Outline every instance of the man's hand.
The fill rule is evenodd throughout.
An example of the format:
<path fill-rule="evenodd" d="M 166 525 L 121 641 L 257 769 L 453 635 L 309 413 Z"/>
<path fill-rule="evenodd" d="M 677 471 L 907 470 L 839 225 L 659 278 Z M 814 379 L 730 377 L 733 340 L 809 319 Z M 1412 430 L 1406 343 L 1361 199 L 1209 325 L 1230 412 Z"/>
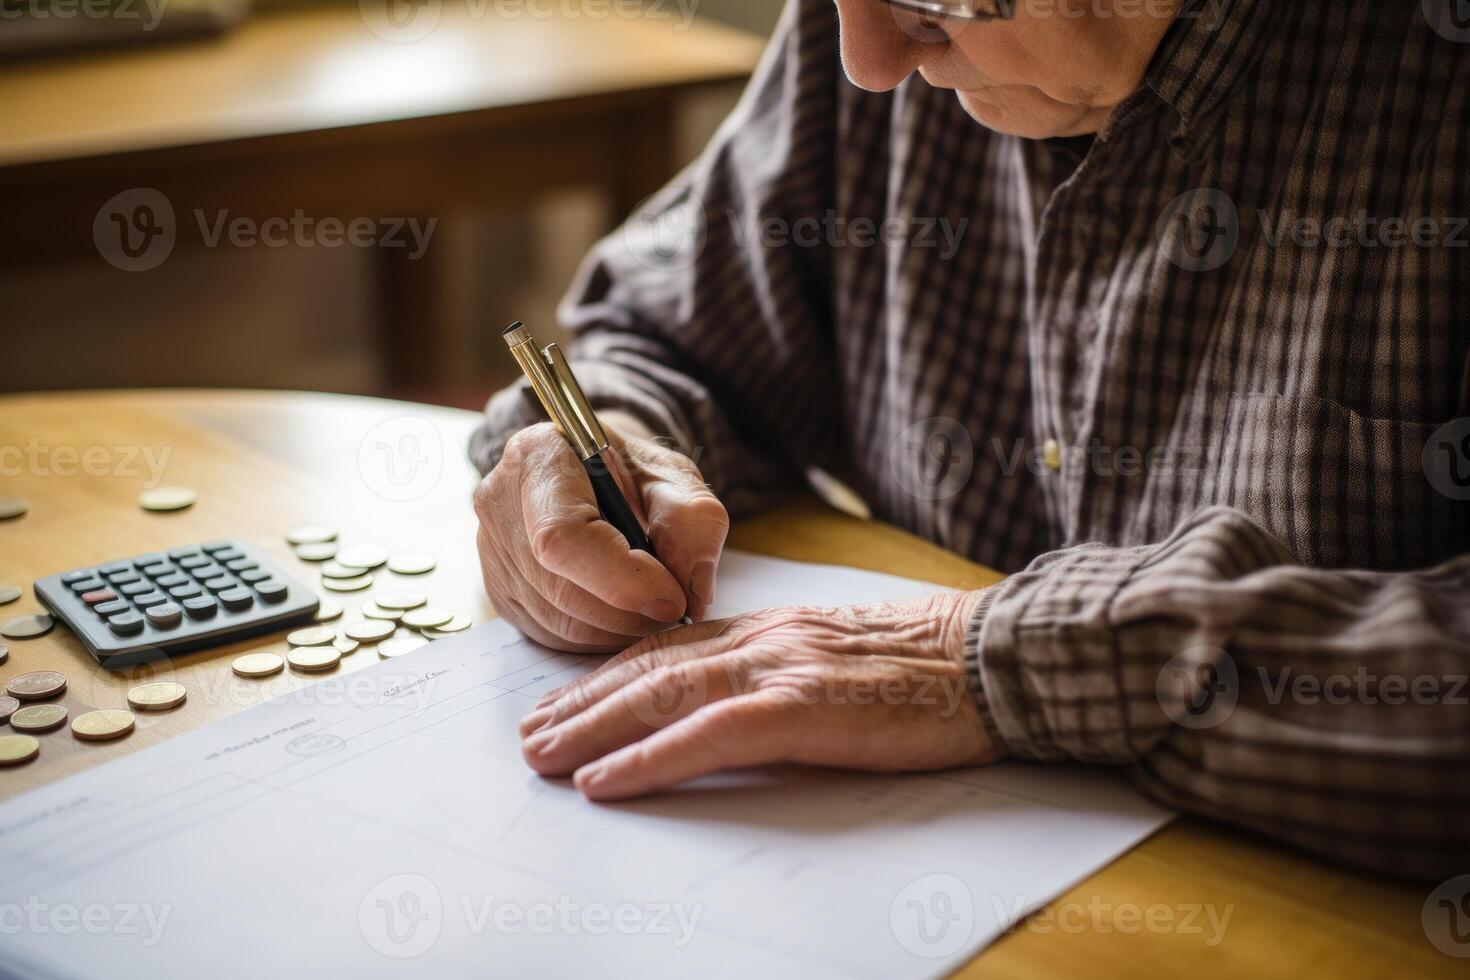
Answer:
<path fill-rule="evenodd" d="M 547 695 L 521 725 L 524 756 L 535 771 L 550 777 L 574 773 L 577 786 L 592 799 L 618 799 L 644 794 L 717 770 L 785 762 L 885 772 L 940 769 L 987 763 L 999 758 L 968 688 L 962 659 L 965 625 L 981 593 L 952 593 L 915 600 L 831 609 L 781 608 L 661 633 L 639 642 L 583 678 Z"/>
<path fill-rule="evenodd" d="M 601 518 L 587 473 L 566 441 L 549 422 L 519 431 L 510 441 L 499 464 L 482 480 L 474 499 L 479 520 L 478 547 L 487 594 L 499 613 L 538 643 L 567 651 L 601 653 L 623 649 L 640 638 L 664 629 L 686 614 L 698 621 L 714 597 L 716 570 L 730 522 L 723 506 L 707 488 L 696 466 L 686 457 L 645 438 L 608 431 L 610 449 L 605 454 L 622 489 L 648 533 L 659 558 L 630 549 L 620 533 Z"/>

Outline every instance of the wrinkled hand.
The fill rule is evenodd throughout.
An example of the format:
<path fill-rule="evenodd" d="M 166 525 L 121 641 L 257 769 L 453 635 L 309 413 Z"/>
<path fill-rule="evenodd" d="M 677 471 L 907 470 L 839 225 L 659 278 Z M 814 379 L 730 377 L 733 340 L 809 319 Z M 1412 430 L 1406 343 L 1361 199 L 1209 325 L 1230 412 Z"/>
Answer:
<path fill-rule="evenodd" d="M 693 461 L 648 439 L 608 431 L 614 475 L 646 530 L 659 558 L 629 548 L 621 533 L 601 518 L 587 473 L 566 441 L 549 422 L 519 431 L 510 441 L 499 464 L 482 480 L 474 499 L 480 523 L 477 542 L 486 590 L 498 613 L 539 643 L 571 652 L 604 653 L 623 649 L 640 638 L 667 628 L 686 614 L 699 621 L 714 597 L 716 570 L 730 522 L 724 507 L 709 490 Z"/>
<path fill-rule="evenodd" d="M 542 776 L 575 775 L 575 783 L 589 798 L 605 800 L 642 795 L 714 771 L 775 763 L 798 763 L 884 772 L 940 769 L 987 763 L 1000 758 L 969 692 L 963 660 L 964 627 L 981 593 L 953 593 L 913 600 L 829 609 L 790 606 L 664 632 L 637 643 L 590 674 L 547 695 L 521 725 L 525 759 Z"/>

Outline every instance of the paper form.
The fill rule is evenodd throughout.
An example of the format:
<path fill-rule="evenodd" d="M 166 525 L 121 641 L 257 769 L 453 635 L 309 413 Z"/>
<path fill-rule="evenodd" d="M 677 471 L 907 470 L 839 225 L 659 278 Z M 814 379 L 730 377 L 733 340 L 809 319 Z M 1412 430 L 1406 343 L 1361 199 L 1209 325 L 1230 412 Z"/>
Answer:
<path fill-rule="evenodd" d="M 338 676 L 0 805 L 0 975 L 22 977 L 283 978 L 611 976 L 920 977 L 947 974 L 1020 918 L 1139 842 L 1170 819 L 1108 772 L 1008 765 L 928 775 L 880 776 L 788 768 L 716 776 L 649 799 L 609 805 L 588 803 L 566 780 L 541 780 L 522 761 L 516 724 L 542 693 L 591 669 L 599 660 L 548 651 L 497 621 L 358 672 Z M 921 595 L 937 587 L 883 575 L 730 553 L 722 563 L 718 614 L 791 603 L 840 604 Z"/>

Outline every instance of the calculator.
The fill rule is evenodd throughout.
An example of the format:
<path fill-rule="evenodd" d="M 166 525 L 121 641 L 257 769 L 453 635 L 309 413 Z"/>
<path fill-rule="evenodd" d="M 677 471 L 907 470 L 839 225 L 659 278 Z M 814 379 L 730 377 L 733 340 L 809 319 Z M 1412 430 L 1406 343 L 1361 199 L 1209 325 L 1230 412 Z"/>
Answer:
<path fill-rule="evenodd" d="M 292 578 L 270 558 L 241 541 L 223 540 L 148 554 L 48 576 L 35 582 L 35 594 L 54 616 L 68 624 L 101 666 L 113 669 L 224 643 L 313 620 L 320 603 L 315 591 Z"/>

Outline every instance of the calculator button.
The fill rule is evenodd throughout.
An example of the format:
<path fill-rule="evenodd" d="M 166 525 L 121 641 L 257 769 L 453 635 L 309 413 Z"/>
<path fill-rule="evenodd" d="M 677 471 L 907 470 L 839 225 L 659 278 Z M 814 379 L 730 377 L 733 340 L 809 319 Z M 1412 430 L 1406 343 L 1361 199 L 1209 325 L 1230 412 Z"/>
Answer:
<path fill-rule="evenodd" d="M 214 552 L 213 555 L 214 559 L 219 562 L 227 562 L 240 559 L 244 557 L 243 552 L 236 548 L 230 547 Z"/>
<path fill-rule="evenodd" d="M 180 560 L 199 555 L 198 548 L 191 546 L 173 549 L 168 552 L 169 557 L 176 560 Z"/>
<path fill-rule="evenodd" d="M 255 600 L 250 590 L 240 587 L 236 587 L 220 592 L 218 598 L 228 609 L 237 610 L 248 608 Z"/>
<path fill-rule="evenodd" d="M 161 563 L 140 564 L 138 567 L 143 573 L 151 578 L 155 578 L 172 573 L 176 569 L 170 563 L 163 562 Z"/>
<path fill-rule="evenodd" d="M 144 616 L 132 611 L 127 611 L 111 617 L 107 622 L 113 633 L 119 636 L 129 636 L 136 635 L 142 631 L 144 624 Z"/>
<path fill-rule="evenodd" d="M 149 621 L 158 627 L 170 628 L 178 625 L 182 618 L 182 610 L 177 604 L 166 602 L 146 609 L 146 615 Z"/>
<path fill-rule="evenodd" d="M 201 554 L 196 554 L 179 560 L 178 565 L 182 568 L 188 570 L 196 569 L 211 564 L 211 559 Z"/>
<path fill-rule="evenodd" d="M 93 607 L 94 612 L 104 617 L 109 617 L 132 609 L 131 604 L 121 599 L 99 604 Z"/>
<path fill-rule="evenodd" d="M 213 597 L 205 596 L 199 596 L 185 599 L 182 604 L 191 619 L 203 619 L 215 615 L 218 611 L 218 605 Z"/>
<path fill-rule="evenodd" d="M 212 554 L 228 549 L 232 547 L 232 542 L 226 541 L 215 541 L 204 544 L 200 546 L 203 551 Z"/>
<path fill-rule="evenodd" d="M 83 579 L 68 583 L 75 593 L 82 594 L 106 588 L 106 583 L 98 578 L 92 577 Z"/>
<path fill-rule="evenodd" d="M 132 597 L 142 594 L 152 592 L 154 588 L 151 582 L 138 581 L 121 585 L 116 590 L 125 596 Z"/>
<path fill-rule="evenodd" d="M 190 570 L 196 579 L 203 580 L 218 577 L 224 575 L 225 569 L 217 564 L 212 563 Z"/>
<path fill-rule="evenodd" d="M 282 583 L 274 579 L 267 579 L 255 584 L 255 589 L 266 603 L 274 603 L 283 600 L 287 594 L 287 587 Z"/>
<path fill-rule="evenodd" d="M 129 562 L 116 562 L 101 566 L 100 571 L 106 577 L 111 578 L 116 575 L 131 571 L 133 565 Z"/>
<path fill-rule="evenodd" d="M 191 598 L 202 594 L 202 590 L 200 586 L 192 582 L 188 582 L 185 584 L 173 587 L 168 589 L 168 594 L 175 599 L 182 599 Z"/>
<path fill-rule="evenodd" d="M 79 569 L 60 575 L 60 582 L 70 585 L 71 583 L 92 577 L 94 573 L 91 569 Z"/>
<path fill-rule="evenodd" d="M 155 580 L 157 585 L 166 589 L 186 584 L 192 581 L 188 576 L 178 572 L 174 572 L 167 575 L 161 576 Z"/>
<path fill-rule="evenodd" d="M 237 586 L 238 582 L 232 577 L 222 575 L 208 579 L 203 582 L 204 586 L 212 592 L 219 593 Z"/>
<path fill-rule="evenodd" d="M 140 581 L 141 577 L 136 571 L 128 571 L 116 573 L 107 576 L 114 586 Z"/>
<path fill-rule="evenodd" d="M 226 567 L 230 570 L 238 573 L 258 568 L 257 564 L 254 560 L 246 558 L 240 558 L 228 562 Z"/>
<path fill-rule="evenodd" d="M 118 599 L 117 593 L 110 589 L 101 589 L 82 594 L 80 598 L 85 603 L 92 606 L 113 601 Z"/>
<path fill-rule="evenodd" d="M 252 584 L 266 580 L 270 578 L 270 573 L 258 568 L 240 572 L 239 577 L 242 581 Z"/>
<path fill-rule="evenodd" d="M 163 593 L 156 591 L 149 591 L 133 597 L 134 604 L 140 608 L 146 609 L 150 607 L 165 603 L 167 599 Z"/>

